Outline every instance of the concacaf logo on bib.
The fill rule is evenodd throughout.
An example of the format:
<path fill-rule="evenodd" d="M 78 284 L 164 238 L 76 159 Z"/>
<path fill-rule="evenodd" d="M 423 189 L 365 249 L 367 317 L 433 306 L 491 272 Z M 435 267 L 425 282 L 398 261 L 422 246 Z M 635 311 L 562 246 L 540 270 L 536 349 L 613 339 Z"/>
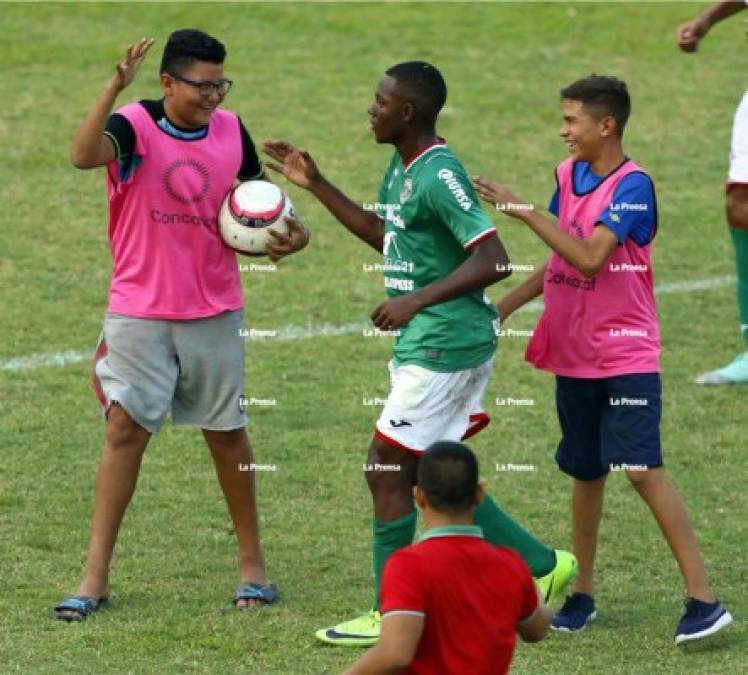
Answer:
<path fill-rule="evenodd" d="M 413 182 L 412 177 L 406 177 L 401 190 L 399 199 L 401 204 L 405 203 L 412 195 L 413 191 Z"/>

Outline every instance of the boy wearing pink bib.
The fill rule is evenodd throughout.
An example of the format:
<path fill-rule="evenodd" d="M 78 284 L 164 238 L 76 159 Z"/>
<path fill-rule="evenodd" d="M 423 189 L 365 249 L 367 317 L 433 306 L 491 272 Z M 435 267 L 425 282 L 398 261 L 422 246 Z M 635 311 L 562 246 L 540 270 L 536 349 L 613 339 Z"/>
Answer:
<path fill-rule="evenodd" d="M 626 84 L 615 78 L 594 75 L 574 83 L 561 92 L 563 115 L 562 135 L 572 156 L 556 167 L 557 188 L 548 209 L 559 218 L 556 224 L 516 197 L 505 186 L 478 176 L 475 183 L 480 196 L 506 213 L 523 221 L 552 249 L 547 262 L 497 304 L 503 322 L 520 307 L 542 293 L 545 308 L 526 350 L 526 359 L 536 367 L 555 374 L 558 417 L 563 435 L 555 457 L 560 469 L 574 479 L 572 498 L 573 551 L 579 562 L 579 574 L 570 596 L 551 622 L 557 632 L 578 632 L 596 617 L 593 573 L 605 481 L 610 471 L 624 471 L 654 515 L 678 563 L 687 591 L 686 609 L 675 632 L 676 645 L 716 633 L 731 622 L 731 616 L 712 592 L 685 506 L 664 471 L 659 430 L 661 411 L 660 344 L 650 252 L 657 229 L 657 211 L 654 185 L 644 170 L 623 154 L 621 137 L 631 109 Z"/>
<path fill-rule="evenodd" d="M 109 204 L 109 237 L 113 261 L 108 307 L 100 340 L 94 356 L 93 385 L 106 417 L 106 435 L 98 474 L 92 528 L 84 576 L 76 593 L 53 608 L 57 619 L 79 622 L 109 603 L 109 568 L 121 522 L 136 485 L 142 457 L 151 436 L 159 431 L 169 413 L 175 423 L 199 426 L 211 453 L 236 533 L 239 585 L 232 600 L 238 608 L 277 602 L 279 590 L 267 581 L 258 528 L 252 467 L 254 461 L 245 428 L 243 300 L 235 253 L 222 242 L 216 219 L 223 198 L 236 181 L 265 177 L 251 138 L 236 114 L 218 109 L 233 83 L 222 75 L 226 48 L 217 40 L 198 30 L 173 32 L 165 47 L 159 75 L 164 98 L 131 103 L 110 114 L 118 94 L 132 82 L 153 41 L 144 39 L 132 45 L 74 137 L 70 159 L 78 169 L 106 167 Z M 296 220 L 289 222 L 290 234 L 281 238 L 267 251 L 273 260 L 305 247 L 309 232 Z"/>

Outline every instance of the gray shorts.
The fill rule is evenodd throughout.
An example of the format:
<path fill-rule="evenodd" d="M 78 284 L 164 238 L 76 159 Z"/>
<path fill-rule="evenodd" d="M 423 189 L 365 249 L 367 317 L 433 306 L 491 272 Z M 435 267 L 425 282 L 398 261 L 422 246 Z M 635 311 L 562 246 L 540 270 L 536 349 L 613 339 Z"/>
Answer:
<path fill-rule="evenodd" d="M 170 408 L 174 423 L 196 425 L 206 430 L 227 431 L 246 426 L 244 387 L 244 338 L 239 335 L 245 317 L 242 309 L 207 318 L 181 321 L 144 319 L 108 313 L 94 358 L 93 379 L 94 389 L 106 413 L 113 402 L 119 403 L 136 422 L 153 434 L 162 427 Z"/>

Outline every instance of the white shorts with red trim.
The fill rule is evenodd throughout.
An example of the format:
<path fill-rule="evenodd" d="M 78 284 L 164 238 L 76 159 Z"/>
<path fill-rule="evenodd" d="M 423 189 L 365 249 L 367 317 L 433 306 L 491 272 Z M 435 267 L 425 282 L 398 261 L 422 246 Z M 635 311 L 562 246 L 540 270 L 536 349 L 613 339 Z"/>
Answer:
<path fill-rule="evenodd" d="M 414 364 L 408 364 L 397 367 L 390 361 L 391 391 L 380 417 L 376 424 L 375 436 L 390 445 L 406 451 L 418 454 L 424 451 L 432 443 L 442 440 L 460 441 L 474 435 L 488 425 L 490 418 L 483 409 L 482 402 L 493 365 L 493 358 L 480 366 L 470 369 L 452 372 L 436 372 Z"/>
<path fill-rule="evenodd" d="M 730 164 L 727 185 L 728 187 L 733 184 L 748 184 L 748 92 L 746 92 L 739 105 L 736 112 L 733 125 L 730 155 Z"/>

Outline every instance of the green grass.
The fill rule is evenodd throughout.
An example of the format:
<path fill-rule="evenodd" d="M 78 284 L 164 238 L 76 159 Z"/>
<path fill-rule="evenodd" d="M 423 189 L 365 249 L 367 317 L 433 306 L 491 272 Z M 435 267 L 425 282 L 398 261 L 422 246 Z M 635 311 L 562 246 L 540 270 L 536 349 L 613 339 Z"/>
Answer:
<path fill-rule="evenodd" d="M 158 52 L 171 29 L 194 25 L 220 36 L 230 49 L 225 72 L 237 82 L 226 104 L 240 113 L 256 140 L 283 136 L 308 148 L 333 180 L 360 201 L 372 201 L 391 151 L 372 142 L 365 115 L 379 74 L 394 62 L 420 57 L 435 62 L 444 72 L 451 90 L 440 128 L 471 171 L 501 178 L 529 201 L 545 204 L 553 188 L 553 166 L 564 157 L 557 99 L 559 88 L 591 72 L 618 74 L 630 85 L 635 110 L 626 133 L 627 152 L 652 171 L 658 190 L 661 224 L 654 255 L 658 282 L 721 276 L 735 271 L 721 206 L 732 113 L 745 87 L 746 54 L 740 18 L 716 28 L 696 57 L 680 54 L 673 45 L 674 27 L 700 9 L 701 4 L 170 4 L 4 4 L 0 25 L 1 165 L 0 283 L 3 289 L 0 358 L 93 347 L 104 311 L 109 272 L 103 172 L 77 172 L 68 163 L 69 140 L 127 43 L 143 35 L 156 36 Z M 388 341 L 349 336 L 251 344 L 247 352 L 248 394 L 278 399 L 277 408 L 253 410 L 250 433 L 259 461 L 278 464 L 278 472 L 258 476 L 263 535 L 270 575 L 284 590 L 280 606 L 241 614 L 227 608 L 234 581 L 234 540 L 207 452 L 195 430 L 167 427 L 150 446 L 112 568 L 113 610 L 78 626 L 52 621 L 50 607 L 78 584 L 88 533 L 95 472 L 103 426 L 89 384 L 89 364 L 0 373 L 0 672 L 264 673 L 299 674 L 340 672 L 358 653 L 315 644 L 313 630 L 366 609 L 370 599 L 370 502 L 360 468 L 377 410 L 360 404 L 362 397 L 386 396 Z M 517 673 L 736 673 L 748 670 L 745 623 L 745 417 L 748 389 L 697 390 L 688 381 L 699 369 L 719 365 L 739 349 L 733 290 L 721 289 L 660 297 L 665 393 L 663 436 L 668 468 L 689 506 L 714 585 L 735 615 L 736 625 L 709 645 L 676 651 L 671 642 L 683 592 L 678 572 L 653 520 L 621 475 L 610 481 L 600 544 L 598 623 L 584 634 L 517 649 Z M 488 487 L 509 511 L 554 546 L 569 546 L 569 484 L 552 462 L 558 436 L 551 379 L 522 362 L 523 338 L 505 339 L 487 397 L 535 398 L 534 408 L 490 408 L 495 422 L 474 442 Z M 245 274 L 248 325 L 264 327 L 362 321 L 382 299 L 381 280 L 360 270 L 376 257 L 353 240 L 304 192 L 288 188 L 301 215 L 314 231 L 313 245 L 272 274 Z M 546 251 L 532 235 L 503 217 L 496 222 L 515 263 L 541 263 Z M 122 101 L 156 95 L 157 56 L 153 53 Z M 524 475 L 495 472 L 498 463 L 533 463 L 538 470 Z M 534 315 L 513 318 L 515 328 L 532 328 Z M 509 288 L 525 278 L 519 272 L 501 286 Z"/>

